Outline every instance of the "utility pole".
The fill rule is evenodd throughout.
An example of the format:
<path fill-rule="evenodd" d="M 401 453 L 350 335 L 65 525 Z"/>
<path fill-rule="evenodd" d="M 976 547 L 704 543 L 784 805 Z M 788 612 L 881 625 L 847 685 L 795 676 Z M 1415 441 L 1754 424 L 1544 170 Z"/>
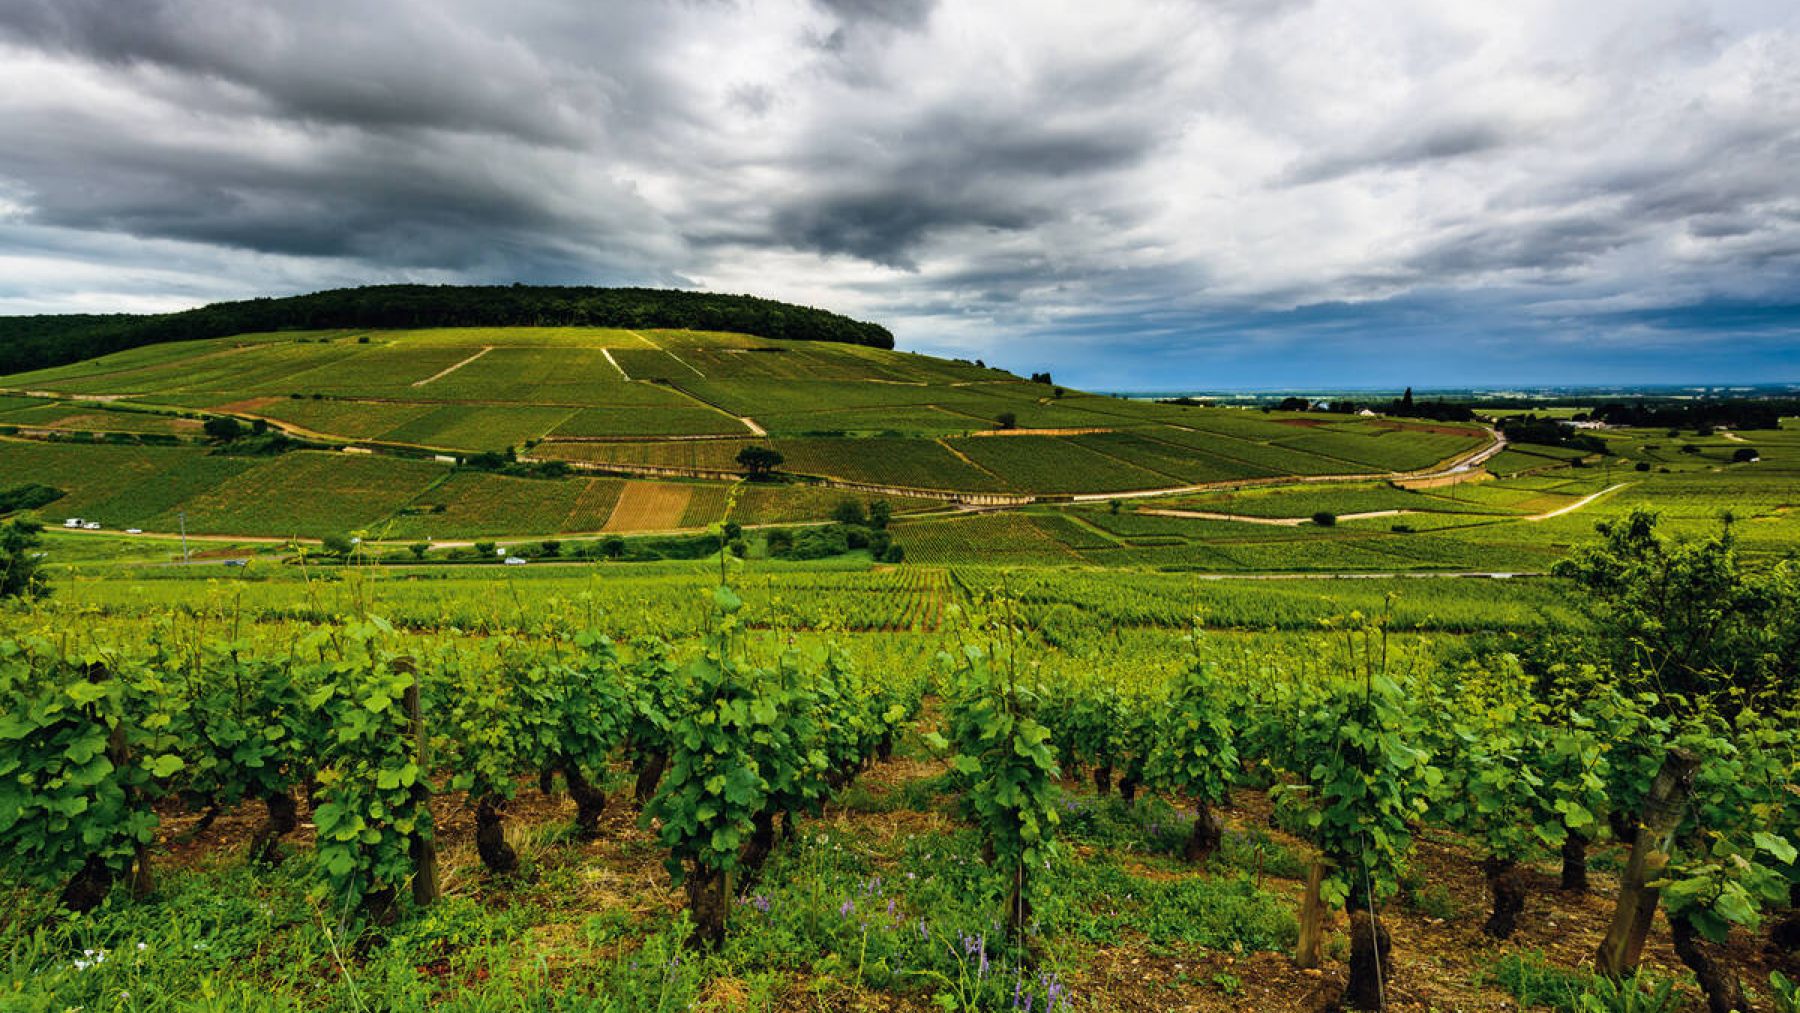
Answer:
<path fill-rule="evenodd" d="M 178 515 L 180 522 L 180 528 L 184 565 L 188 564 L 189 560 L 189 553 L 185 529 L 185 511 L 179 511 Z"/>

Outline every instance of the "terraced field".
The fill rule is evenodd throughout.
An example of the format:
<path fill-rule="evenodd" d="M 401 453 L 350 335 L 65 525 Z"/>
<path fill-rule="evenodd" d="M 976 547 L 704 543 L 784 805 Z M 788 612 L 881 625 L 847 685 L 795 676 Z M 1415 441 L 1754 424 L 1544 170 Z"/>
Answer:
<path fill-rule="evenodd" d="M 17 462 L 12 471 L 67 490 L 61 510 L 87 511 L 106 524 L 172 529 L 186 512 L 191 530 L 282 537 L 362 530 L 390 538 L 460 538 L 598 530 L 629 532 L 697 528 L 726 517 L 763 522 L 820 521 L 843 496 L 881 495 L 904 512 L 947 501 L 1021 501 L 1423 468 L 1476 449 L 1489 437 L 1479 429 L 1225 409 L 1186 408 L 1080 393 L 968 363 L 852 345 L 786 341 L 700 331 L 554 327 L 296 331 L 151 345 L 79 363 L 0 379 L 0 462 Z M 203 435 L 205 420 L 220 416 L 273 427 L 307 447 L 289 461 L 233 452 Z M 740 451 L 767 445 L 783 456 L 780 472 L 834 489 L 755 490 L 728 509 Z M 450 470 L 477 453 L 486 461 L 560 462 L 588 474 L 522 478 Z M 128 489 L 139 475 L 163 476 L 126 496 L 87 486 L 88 471 Z M 158 457 L 147 447 L 98 447 L 98 443 L 185 443 Z M 43 449 L 20 444 L 76 436 L 87 443 Z M 1090 550 L 1145 551 L 1147 546 L 1111 545 Z M 595 472 L 613 472 L 608 486 L 594 486 Z M 334 453 L 349 447 L 382 456 Z"/>

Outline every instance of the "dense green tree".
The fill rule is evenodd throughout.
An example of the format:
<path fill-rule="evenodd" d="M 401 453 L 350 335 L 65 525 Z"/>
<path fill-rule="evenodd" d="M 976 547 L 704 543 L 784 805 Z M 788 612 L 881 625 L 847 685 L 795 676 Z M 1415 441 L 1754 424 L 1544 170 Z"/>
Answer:
<path fill-rule="evenodd" d="M 839 502 L 832 511 L 832 518 L 840 524 L 861 526 L 867 524 L 867 518 L 860 503 L 852 499 L 846 499 Z"/>
<path fill-rule="evenodd" d="M 1640 508 L 1623 518 L 1597 524 L 1600 541 L 1582 546 L 1553 570 L 1581 587 L 1583 605 L 1596 625 L 1595 643 L 1610 654 L 1614 670 L 1672 701 L 1771 692 L 1790 700 L 1800 688 L 1800 573 L 1791 561 L 1758 570 L 1743 564 L 1729 517 L 1709 537 L 1683 540 L 1667 537 L 1657 530 L 1657 514 Z"/>
<path fill-rule="evenodd" d="M 0 527 L 0 599 L 23 597 L 41 597 L 49 593 L 45 578 L 41 571 L 42 555 L 41 525 L 22 519 L 16 519 Z"/>
<path fill-rule="evenodd" d="M 50 367 L 149 344 L 281 330 L 388 329 L 453 326 L 604 326 L 741 332 L 772 339 L 815 340 L 893 348 L 893 336 L 886 328 L 822 310 L 748 296 L 672 290 L 554 286 L 455 286 L 387 285 L 325 291 L 301 296 L 220 303 L 177 313 L 150 315 L 60 315 L 0 317 L 0 374 Z"/>
<path fill-rule="evenodd" d="M 0 516 L 17 511 L 37 509 L 63 497 L 65 492 L 57 488 L 37 483 L 27 483 L 0 489 Z"/>
<path fill-rule="evenodd" d="M 785 457 L 772 448 L 752 445 L 741 449 L 736 456 L 736 461 L 752 479 L 766 478 L 783 463 Z"/>
<path fill-rule="evenodd" d="M 208 419 L 203 425 L 203 431 L 209 438 L 222 442 L 231 442 L 240 438 L 244 433 L 244 427 L 237 419 L 226 416 L 221 416 Z"/>

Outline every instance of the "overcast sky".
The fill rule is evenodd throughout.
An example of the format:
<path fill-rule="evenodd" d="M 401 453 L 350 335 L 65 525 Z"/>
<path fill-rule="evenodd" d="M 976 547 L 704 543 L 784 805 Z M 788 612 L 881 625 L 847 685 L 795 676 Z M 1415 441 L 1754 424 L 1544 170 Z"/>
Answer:
<path fill-rule="evenodd" d="M 1102 390 L 1242 386 L 1800 380 L 1800 3 L 1789 0 L 1234 0 L 983 3 L 922 0 L 559 0 L 254 3 L 243 0 L 0 0 L 0 313 L 170 309 L 223 299 L 392 280 L 638 284 L 751 292 L 886 322 L 907 349 L 974 357 Z"/>

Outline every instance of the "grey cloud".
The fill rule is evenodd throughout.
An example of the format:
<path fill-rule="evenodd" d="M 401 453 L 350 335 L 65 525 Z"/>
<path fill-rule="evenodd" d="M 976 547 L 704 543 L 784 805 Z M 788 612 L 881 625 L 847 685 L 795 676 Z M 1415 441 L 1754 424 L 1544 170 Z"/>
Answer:
<path fill-rule="evenodd" d="M 376 7 L 347 0 L 324 0 L 290 12 L 227 0 L 149 0 L 126 9 L 102 0 L 18 0 L 0 8 L 0 38 L 124 68 L 158 68 L 210 82 L 216 91 L 206 99 L 228 107 L 250 96 L 252 114 L 386 130 L 445 130 L 506 136 L 531 144 L 579 147 L 634 101 L 654 101 L 654 92 L 636 92 L 609 67 L 636 68 L 636 53 L 657 42 L 655 23 L 631 16 L 629 6 L 598 9 L 594 20 L 575 24 L 573 39 L 546 32 L 535 46 L 476 15 L 458 22 L 458 6 L 409 1 Z M 579 51 L 580 64 L 564 58 L 562 46 L 584 42 L 594 47 Z"/>
<path fill-rule="evenodd" d="M 0 136 L 29 142 L 0 145 L 0 254 L 24 272 L 0 285 L 0 309 L 91 299 L 211 298 L 389 278 L 699 283 L 792 296 L 886 319 L 902 337 L 999 352 L 1010 340 L 1075 348 L 1132 327 L 1146 346 L 1273 340 L 1281 327 L 1354 341 L 1350 312 L 1307 316 L 1307 307 L 1387 304 L 1434 292 L 1432 306 L 1573 320 L 1618 301 L 1793 296 L 1800 224 L 1800 13 L 1779 0 L 1656 0 L 1579 17 L 1522 11 L 1501 31 L 1482 27 L 1490 13 L 1401 0 L 1376 24 L 1330 0 L 1011 5 L 984 0 L 671 0 L 667 3 L 443 0 L 262 5 L 219 0 L 0 0 Z"/>
<path fill-rule="evenodd" d="M 847 23 L 869 23 L 908 28 L 917 28 L 927 20 L 936 5 L 934 0 L 818 0 L 819 5 Z"/>
<path fill-rule="evenodd" d="M 1493 151 L 1517 140 L 1513 132 L 1495 122 L 1460 122 L 1420 126 L 1402 135 L 1358 148 L 1302 158 L 1287 172 L 1286 181 L 1298 185 L 1321 182 L 1363 171 L 1413 168 L 1423 164 Z"/>

